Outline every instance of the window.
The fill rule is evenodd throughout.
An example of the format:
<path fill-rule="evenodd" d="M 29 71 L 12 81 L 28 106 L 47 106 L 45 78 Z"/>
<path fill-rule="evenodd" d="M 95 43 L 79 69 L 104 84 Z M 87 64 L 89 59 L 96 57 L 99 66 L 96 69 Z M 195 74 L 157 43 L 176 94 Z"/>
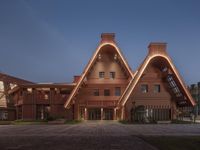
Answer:
<path fill-rule="evenodd" d="M 100 79 L 104 78 L 105 74 L 105 72 L 99 72 L 99 78 L 102 78 Z"/>
<path fill-rule="evenodd" d="M 40 105 L 36 105 L 36 118 L 39 119 L 43 119 L 41 120 L 46 119 L 49 117 L 50 107 L 49 105 L 45 105 L 39 104 Z"/>
<path fill-rule="evenodd" d="M 115 72 L 110 72 L 110 79 L 114 79 L 115 77 Z"/>
<path fill-rule="evenodd" d="M 32 88 L 27 88 L 28 93 L 32 93 Z"/>
<path fill-rule="evenodd" d="M 46 101 L 49 97 L 49 95 L 47 94 L 46 95 L 45 93 L 44 98 Z"/>
<path fill-rule="evenodd" d="M 148 85 L 146 84 L 142 84 L 141 87 L 141 92 L 143 93 L 147 93 L 148 91 Z"/>
<path fill-rule="evenodd" d="M 69 95 L 71 92 L 71 90 L 65 89 L 61 89 L 57 91 L 62 95 Z"/>
<path fill-rule="evenodd" d="M 12 89 L 18 85 L 10 83 L 10 88 Z"/>
<path fill-rule="evenodd" d="M 49 93 L 50 95 L 49 91 L 44 91 L 44 98 L 45 100 L 49 99 Z"/>
<path fill-rule="evenodd" d="M 8 118 L 8 112 L 6 111 L 0 111 L 0 120 L 7 120 Z"/>
<path fill-rule="evenodd" d="M 115 96 L 120 96 L 121 94 L 121 88 L 119 87 L 115 87 Z"/>
<path fill-rule="evenodd" d="M 99 89 L 94 89 L 93 94 L 95 96 L 99 96 Z"/>
<path fill-rule="evenodd" d="M 4 92 L 4 84 L 1 80 L 0 83 L 0 91 Z"/>
<path fill-rule="evenodd" d="M 104 92 L 104 96 L 110 96 L 110 90 L 109 89 L 105 89 Z"/>
<path fill-rule="evenodd" d="M 154 93 L 160 93 L 160 86 L 161 85 L 158 84 L 154 85 Z"/>

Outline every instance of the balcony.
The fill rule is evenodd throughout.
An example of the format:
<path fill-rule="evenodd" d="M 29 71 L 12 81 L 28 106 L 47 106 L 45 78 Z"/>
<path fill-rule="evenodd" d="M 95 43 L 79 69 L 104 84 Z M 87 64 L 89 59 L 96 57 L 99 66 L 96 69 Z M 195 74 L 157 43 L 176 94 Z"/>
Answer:
<path fill-rule="evenodd" d="M 86 102 L 87 107 L 116 107 L 117 106 L 117 102 L 119 101 L 112 100 L 108 100 L 104 101 L 106 100 L 96 101 L 89 100 L 87 101 Z"/>

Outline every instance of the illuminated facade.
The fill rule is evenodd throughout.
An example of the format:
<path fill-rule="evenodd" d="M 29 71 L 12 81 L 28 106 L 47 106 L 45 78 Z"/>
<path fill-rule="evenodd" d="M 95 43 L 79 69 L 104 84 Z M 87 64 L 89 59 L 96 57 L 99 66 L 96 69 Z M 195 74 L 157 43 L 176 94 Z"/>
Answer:
<path fill-rule="evenodd" d="M 80 76 L 75 76 L 73 83 L 67 84 L 21 84 L 9 91 L 13 98 L 16 111 L 16 119 L 44 119 L 50 117 L 72 119 L 97 120 L 121 120 L 144 121 L 146 122 L 162 120 L 168 120 L 175 119 L 182 108 L 188 106 L 194 107 L 195 103 L 172 61 L 166 51 L 166 43 L 150 43 L 148 54 L 142 63 L 136 71 L 132 71 L 126 60 L 117 45 L 115 39 L 115 35 L 112 33 L 106 33 L 101 35 L 101 41 L 89 62 Z"/>
<path fill-rule="evenodd" d="M 33 82 L 31 82 L 17 78 L 8 75 L 3 73 L 0 73 L 0 120 L 14 120 L 16 117 L 16 108 L 14 106 L 13 100 L 11 96 L 9 95 L 9 91 L 13 89 L 18 85 L 20 84 L 31 83 Z"/>

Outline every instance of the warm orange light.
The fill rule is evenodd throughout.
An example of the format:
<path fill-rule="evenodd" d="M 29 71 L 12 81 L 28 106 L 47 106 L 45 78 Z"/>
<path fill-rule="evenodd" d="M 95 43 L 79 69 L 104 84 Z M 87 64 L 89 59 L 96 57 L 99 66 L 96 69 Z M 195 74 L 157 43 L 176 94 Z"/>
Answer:
<path fill-rule="evenodd" d="M 95 58 L 96 60 L 97 55 L 101 49 L 103 47 L 107 45 L 110 45 L 114 47 L 117 52 L 117 53 L 121 58 L 129 73 L 132 78 L 133 78 L 133 75 L 131 70 L 130 69 L 130 68 L 125 60 L 122 55 L 119 49 L 116 45 L 115 43 L 109 42 L 104 42 L 100 44 L 95 52 L 93 56 L 86 67 L 82 75 L 77 84 L 71 93 L 64 106 L 66 109 L 69 105 L 69 104 L 76 93 L 83 80 L 91 66 L 94 62 Z"/>
<path fill-rule="evenodd" d="M 192 104 L 193 105 L 195 105 L 195 102 L 194 102 L 192 97 L 191 96 L 188 92 L 185 85 L 184 84 L 180 77 L 180 76 L 177 71 L 170 58 L 165 54 L 166 55 L 160 54 L 153 54 L 151 57 L 149 54 L 144 64 L 142 65 L 144 65 L 137 76 L 136 80 L 134 81 L 132 82 L 134 82 L 133 86 L 132 86 L 130 91 L 126 97 L 125 96 L 124 100 L 122 104 L 122 108 L 126 103 L 133 90 L 137 84 L 143 73 L 150 61 L 156 57 L 161 57 L 167 60 L 176 76 L 178 79 L 185 92 Z M 130 85 L 131 87 L 131 84 Z"/>

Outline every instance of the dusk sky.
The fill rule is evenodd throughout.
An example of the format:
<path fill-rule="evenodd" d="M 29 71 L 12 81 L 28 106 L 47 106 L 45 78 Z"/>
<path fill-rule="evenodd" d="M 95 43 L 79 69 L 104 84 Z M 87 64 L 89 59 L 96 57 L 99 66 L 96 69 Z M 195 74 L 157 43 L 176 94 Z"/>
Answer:
<path fill-rule="evenodd" d="M 74 75 L 80 75 L 99 43 L 101 32 L 114 32 L 116 35 L 116 40 L 119 46 L 133 71 L 136 70 L 147 54 L 147 47 L 150 42 L 168 42 L 168 52 L 177 68 L 187 84 L 195 83 L 200 81 L 200 0 L 70 0 L 0 0 L 0 71 L 14 76 L 35 82 L 71 82 Z"/>

